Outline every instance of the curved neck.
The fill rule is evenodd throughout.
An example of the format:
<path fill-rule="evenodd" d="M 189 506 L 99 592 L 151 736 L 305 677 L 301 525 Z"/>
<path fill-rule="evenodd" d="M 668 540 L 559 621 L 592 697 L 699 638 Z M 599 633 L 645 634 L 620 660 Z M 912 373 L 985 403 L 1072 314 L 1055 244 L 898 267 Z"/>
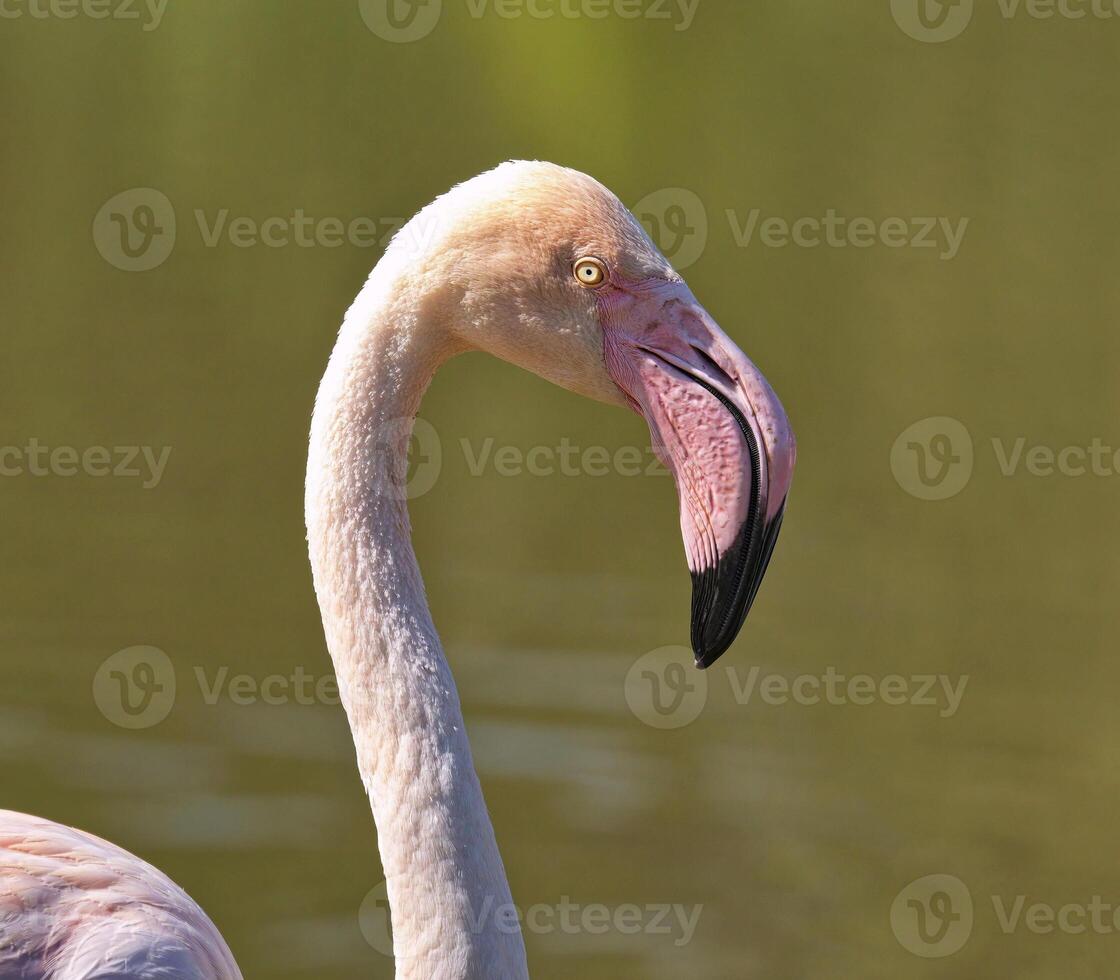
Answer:
<path fill-rule="evenodd" d="M 522 936 L 511 919 L 512 899 L 470 752 L 456 688 L 431 619 L 413 549 L 401 478 L 406 470 L 408 437 L 422 396 L 438 366 L 457 350 L 440 324 L 455 313 L 436 309 L 379 266 L 347 316 L 317 398 L 311 433 L 306 499 L 309 552 L 325 631 L 355 743 L 359 769 L 373 808 L 391 912 L 398 978 L 413 980 L 521 980 L 528 977 Z"/>

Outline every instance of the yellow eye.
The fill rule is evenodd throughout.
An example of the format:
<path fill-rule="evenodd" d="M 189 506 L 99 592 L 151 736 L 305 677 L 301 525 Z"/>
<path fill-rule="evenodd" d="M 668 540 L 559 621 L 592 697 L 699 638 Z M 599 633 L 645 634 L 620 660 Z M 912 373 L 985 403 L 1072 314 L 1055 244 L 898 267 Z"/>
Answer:
<path fill-rule="evenodd" d="M 595 258 L 585 258 L 578 261 L 574 267 L 574 275 L 581 284 L 588 287 L 597 287 L 605 282 L 607 274 L 605 264 Z"/>

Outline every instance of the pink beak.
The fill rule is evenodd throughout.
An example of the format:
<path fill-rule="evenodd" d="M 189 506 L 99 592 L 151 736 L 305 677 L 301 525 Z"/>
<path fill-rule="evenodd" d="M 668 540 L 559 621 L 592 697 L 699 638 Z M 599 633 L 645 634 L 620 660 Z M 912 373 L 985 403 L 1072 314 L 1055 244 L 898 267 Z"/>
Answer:
<path fill-rule="evenodd" d="M 657 280 L 603 290 L 600 297 L 605 360 L 610 376 L 649 425 L 655 450 L 674 475 L 680 501 L 681 525 L 693 587 L 691 639 L 698 667 L 707 668 L 721 656 L 736 638 L 759 589 L 779 533 L 796 456 L 795 440 L 783 407 L 763 375 L 715 323 L 683 282 Z"/>

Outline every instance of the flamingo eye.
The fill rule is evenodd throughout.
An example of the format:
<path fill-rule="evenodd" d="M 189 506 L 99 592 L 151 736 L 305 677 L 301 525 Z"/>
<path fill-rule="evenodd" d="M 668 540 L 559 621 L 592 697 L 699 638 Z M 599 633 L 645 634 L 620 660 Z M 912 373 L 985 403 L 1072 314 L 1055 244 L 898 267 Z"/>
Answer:
<path fill-rule="evenodd" d="M 581 285 L 592 288 L 600 286 L 606 281 L 607 273 L 605 264 L 598 259 L 589 257 L 579 260 L 574 267 L 574 275 Z"/>

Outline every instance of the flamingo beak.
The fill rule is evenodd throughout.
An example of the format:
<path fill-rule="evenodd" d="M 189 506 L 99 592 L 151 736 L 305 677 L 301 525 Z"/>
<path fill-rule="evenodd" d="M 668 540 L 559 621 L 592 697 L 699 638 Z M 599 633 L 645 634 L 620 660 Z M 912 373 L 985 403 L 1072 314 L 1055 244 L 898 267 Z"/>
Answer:
<path fill-rule="evenodd" d="M 605 360 L 609 374 L 631 404 L 648 422 L 656 452 L 673 474 L 679 495 L 681 526 L 693 586 L 691 639 L 697 666 L 703 669 L 714 663 L 733 643 L 758 593 L 780 530 L 796 455 L 795 440 L 783 406 L 762 374 L 706 312 L 682 281 L 656 281 L 604 294 L 601 301 Z"/>

